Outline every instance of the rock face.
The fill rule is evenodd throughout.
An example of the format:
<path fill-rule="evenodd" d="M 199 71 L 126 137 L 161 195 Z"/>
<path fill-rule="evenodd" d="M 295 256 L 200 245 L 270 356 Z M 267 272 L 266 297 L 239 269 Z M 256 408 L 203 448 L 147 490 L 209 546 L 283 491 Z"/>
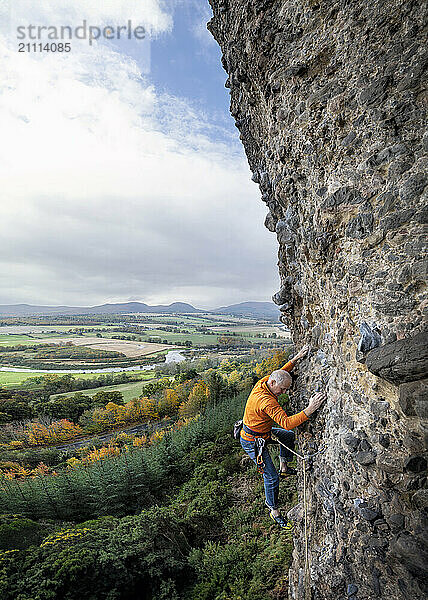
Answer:
<path fill-rule="evenodd" d="M 231 109 L 256 183 L 269 211 L 265 224 L 278 237 L 281 289 L 272 297 L 280 308 L 282 321 L 291 327 L 297 347 L 310 342 L 313 351 L 300 366 L 293 399 L 297 411 L 312 391 L 325 388 L 328 399 L 324 406 L 300 430 L 300 447 L 305 453 L 325 442 L 326 451 L 307 462 L 308 562 L 305 557 L 303 508 L 296 511 L 295 551 L 289 577 L 291 599 L 363 600 L 425 599 L 427 476 L 427 387 L 426 282 L 426 200 L 428 133 L 424 128 L 426 123 L 424 81 L 428 56 L 423 28 L 427 13 L 423 2 L 412 0 L 355 0 L 210 0 L 214 15 L 208 26 L 221 48 L 231 96 Z M 299 476 L 299 494 L 303 499 L 303 482 Z"/>

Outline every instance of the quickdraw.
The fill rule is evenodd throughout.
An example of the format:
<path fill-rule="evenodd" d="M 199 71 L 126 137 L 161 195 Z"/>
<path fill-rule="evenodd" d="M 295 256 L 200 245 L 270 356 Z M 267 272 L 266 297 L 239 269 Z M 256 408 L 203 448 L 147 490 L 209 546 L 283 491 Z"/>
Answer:
<path fill-rule="evenodd" d="M 260 474 L 264 474 L 265 464 L 263 458 L 263 450 L 265 446 L 266 442 L 266 440 L 260 437 L 255 437 L 254 442 L 255 440 L 255 448 L 256 460 L 257 470 Z"/>
<path fill-rule="evenodd" d="M 310 459 L 319 454 L 325 451 L 327 447 L 324 443 L 319 447 L 317 451 L 311 454 L 307 454 L 303 455 L 298 453 L 291 449 L 280 441 L 273 433 L 271 436 L 272 440 L 278 443 L 284 447 L 299 458 L 304 461 Z"/>

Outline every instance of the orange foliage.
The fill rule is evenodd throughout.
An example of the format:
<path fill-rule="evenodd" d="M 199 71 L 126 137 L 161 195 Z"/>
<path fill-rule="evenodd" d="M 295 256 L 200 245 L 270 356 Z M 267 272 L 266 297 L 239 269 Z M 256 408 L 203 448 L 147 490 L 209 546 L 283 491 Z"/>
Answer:
<path fill-rule="evenodd" d="M 204 410 L 208 402 L 209 396 L 209 388 L 203 380 L 199 380 L 193 387 L 187 400 L 180 405 L 179 410 L 179 415 L 181 418 L 192 417 Z"/>
<path fill-rule="evenodd" d="M 269 354 L 261 363 L 257 363 L 256 368 L 256 373 L 259 378 L 269 375 L 274 371 L 280 369 L 287 361 L 287 357 L 289 356 L 289 352 L 285 350 L 274 350 L 274 349 L 269 352 Z"/>
<path fill-rule="evenodd" d="M 142 422 L 157 419 L 159 415 L 158 414 L 155 400 L 144 397 L 137 399 L 133 399 L 122 406 L 110 401 L 104 408 L 101 407 L 94 409 L 90 417 L 90 422 L 87 429 L 94 431 L 100 431 L 129 423 Z"/>
<path fill-rule="evenodd" d="M 13 463 L 12 467 L 8 469 L 2 469 L 2 473 L 5 477 L 5 478 L 10 480 L 15 479 L 22 479 L 30 477 L 32 478 L 40 476 L 49 475 L 55 475 L 59 474 L 41 461 L 35 468 L 31 469 L 27 469 L 23 466 L 17 463 Z"/>
<path fill-rule="evenodd" d="M 34 422 L 27 425 L 28 434 L 27 432 L 28 443 L 33 446 L 45 444 L 52 444 L 71 439 L 77 436 L 82 435 L 83 431 L 81 427 L 66 419 L 61 419 L 60 421 L 56 421 L 47 426 L 37 422 Z"/>

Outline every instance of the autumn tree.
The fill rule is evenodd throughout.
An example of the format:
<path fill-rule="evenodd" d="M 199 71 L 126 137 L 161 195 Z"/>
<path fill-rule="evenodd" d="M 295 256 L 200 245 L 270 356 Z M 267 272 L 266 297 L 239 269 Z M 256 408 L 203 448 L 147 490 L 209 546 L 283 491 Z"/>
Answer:
<path fill-rule="evenodd" d="M 206 408 L 209 397 L 209 391 L 208 387 L 204 381 L 200 380 L 193 387 L 187 400 L 180 405 L 179 410 L 179 417 L 186 418 L 194 416 L 202 412 Z"/>
<path fill-rule="evenodd" d="M 286 363 L 289 356 L 289 351 L 283 350 L 276 350 L 274 349 L 269 352 L 268 356 L 256 365 L 256 373 L 259 378 L 261 378 L 271 373 L 275 370 L 280 369 Z"/>
<path fill-rule="evenodd" d="M 172 416 L 177 414 L 178 408 L 180 404 L 180 398 L 176 390 L 171 388 L 168 388 L 163 391 L 163 396 L 159 403 L 159 412 L 160 416 Z"/>

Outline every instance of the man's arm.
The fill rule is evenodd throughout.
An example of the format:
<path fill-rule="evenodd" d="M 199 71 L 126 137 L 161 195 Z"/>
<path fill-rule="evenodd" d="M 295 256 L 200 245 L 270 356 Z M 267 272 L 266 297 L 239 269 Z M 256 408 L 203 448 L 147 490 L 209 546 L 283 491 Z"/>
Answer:
<path fill-rule="evenodd" d="M 307 354 L 309 347 L 308 345 L 305 345 L 301 350 L 284 365 L 281 369 L 290 372 L 293 368 L 294 367 L 296 362 L 302 358 Z"/>
<path fill-rule="evenodd" d="M 281 427 L 287 430 L 293 429 L 308 419 L 308 416 L 302 411 L 289 417 L 279 404 L 274 398 L 268 398 L 263 404 L 262 409 L 271 419 Z"/>
<path fill-rule="evenodd" d="M 315 412 L 321 405 L 325 401 L 326 397 L 323 392 L 317 392 L 310 397 L 308 406 L 303 410 L 296 414 L 289 417 L 276 400 L 272 397 L 264 398 L 262 409 L 268 416 L 285 429 L 289 430 L 299 425 L 307 420 L 309 416 Z"/>

